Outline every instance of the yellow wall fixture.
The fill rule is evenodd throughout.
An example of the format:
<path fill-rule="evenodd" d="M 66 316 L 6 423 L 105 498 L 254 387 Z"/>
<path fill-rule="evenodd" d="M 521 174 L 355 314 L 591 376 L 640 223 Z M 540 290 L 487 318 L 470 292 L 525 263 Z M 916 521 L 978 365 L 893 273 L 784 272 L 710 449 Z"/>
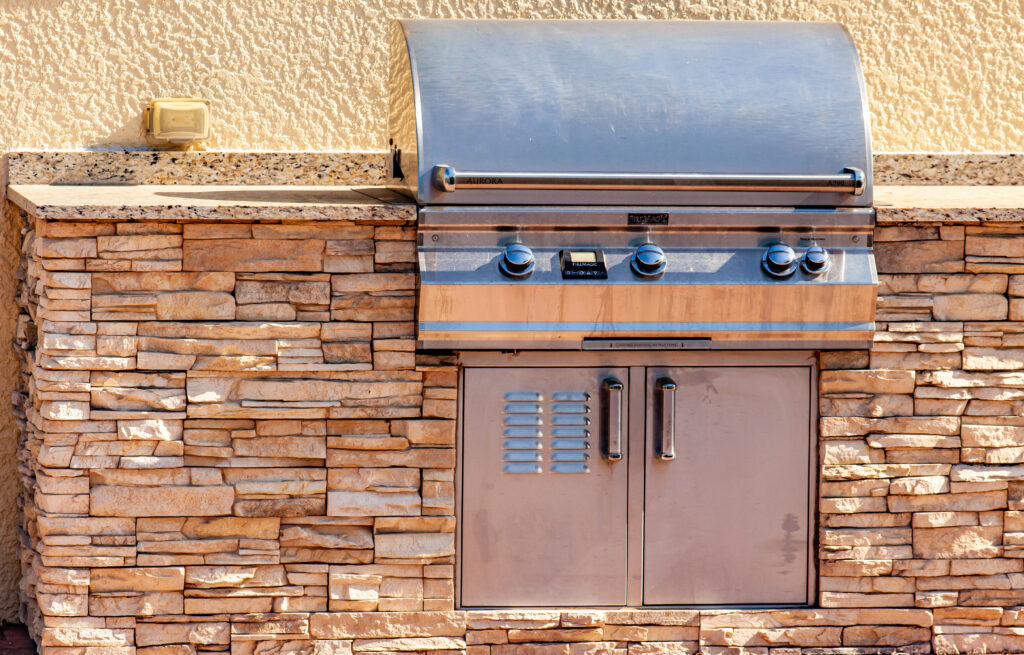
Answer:
<path fill-rule="evenodd" d="M 146 133 L 153 142 L 172 144 L 183 144 L 210 138 L 210 116 L 209 101 L 201 98 L 153 98 L 145 110 L 144 121 Z"/>

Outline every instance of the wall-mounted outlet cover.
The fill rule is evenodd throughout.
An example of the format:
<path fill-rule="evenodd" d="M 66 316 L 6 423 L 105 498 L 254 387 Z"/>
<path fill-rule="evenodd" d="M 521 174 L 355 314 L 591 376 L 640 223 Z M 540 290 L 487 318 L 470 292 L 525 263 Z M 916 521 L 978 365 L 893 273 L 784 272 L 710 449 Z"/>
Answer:
<path fill-rule="evenodd" d="M 210 137 L 210 104 L 208 100 L 200 98 L 153 98 L 145 109 L 144 123 L 147 134 L 152 141 L 176 144 L 187 143 L 206 139 Z"/>

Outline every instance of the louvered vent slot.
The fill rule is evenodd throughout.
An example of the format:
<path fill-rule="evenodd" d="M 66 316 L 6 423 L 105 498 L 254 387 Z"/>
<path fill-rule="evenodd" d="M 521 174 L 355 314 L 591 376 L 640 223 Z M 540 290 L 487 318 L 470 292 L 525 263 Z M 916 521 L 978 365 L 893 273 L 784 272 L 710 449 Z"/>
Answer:
<path fill-rule="evenodd" d="M 588 426 L 590 422 L 589 394 L 584 391 L 560 391 L 553 394 L 551 406 L 551 440 L 550 471 L 554 473 L 590 473 L 589 463 L 590 433 Z"/>
<path fill-rule="evenodd" d="M 540 392 L 526 391 L 515 391 L 504 394 L 503 415 L 503 462 L 502 471 L 506 473 L 521 474 L 537 474 L 542 473 L 543 430 L 543 397 Z"/>

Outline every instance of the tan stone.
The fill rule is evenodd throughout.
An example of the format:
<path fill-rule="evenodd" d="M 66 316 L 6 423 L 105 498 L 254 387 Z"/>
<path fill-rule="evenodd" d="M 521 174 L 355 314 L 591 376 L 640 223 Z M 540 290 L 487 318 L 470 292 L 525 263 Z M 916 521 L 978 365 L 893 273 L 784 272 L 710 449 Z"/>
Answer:
<path fill-rule="evenodd" d="M 904 241 L 902 242 L 876 242 L 874 250 L 878 272 L 886 274 L 895 273 L 956 273 L 964 271 L 964 241 Z"/>
<path fill-rule="evenodd" d="M 335 490 L 362 491 L 416 492 L 419 488 L 420 484 L 419 469 L 411 468 L 333 468 L 328 470 L 328 489 Z"/>
<path fill-rule="evenodd" d="M 183 535 L 190 538 L 196 538 L 243 537 L 257 539 L 277 539 L 279 534 L 280 518 L 255 518 L 221 517 L 219 518 L 188 518 L 181 529 Z"/>
<path fill-rule="evenodd" d="M 185 580 L 190 588 L 206 588 L 229 587 L 236 588 L 281 586 L 287 584 L 286 574 L 284 568 L 278 565 L 251 566 L 188 566 L 185 570 Z"/>
<path fill-rule="evenodd" d="M 97 486 L 90 489 L 90 512 L 96 516 L 130 517 L 147 516 L 209 516 L 230 514 L 234 495 L 233 488 L 229 486 L 183 487 L 142 487 L 120 486 Z"/>
<path fill-rule="evenodd" d="M 331 285 L 333 294 L 353 294 L 389 291 L 410 290 L 415 288 L 415 276 L 411 274 L 397 273 L 376 273 L 374 274 L 359 274 L 337 275 L 332 276 Z"/>
<path fill-rule="evenodd" d="M 182 440 L 183 424 L 181 420 L 152 419 L 142 419 L 140 420 L 132 420 L 118 421 L 118 438 L 126 440 Z"/>
<path fill-rule="evenodd" d="M 231 320 L 235 318 L 235 299 L 230 293 L 207 291 L 162 292 L 157 298 L 156 311 L 156 317 L 160 320 Z"/>
<path fill-rule="evenodd" d="M 310 618 L 310 634 L 315 638 L 336 639 L 453 636 L 463 636 L 466 632 L 466 619 L 462 613 L 450 612 L 390 612 L 384 613 L 333 612 L 321 614 L 313 614 Z"/>
<path fill-rule="evenodd" d="M 265 320 L 270 321 L 292 321 L 296 319 L 297 314 L 295 308 L 291 305 L 287 303 L 267 303 L 265 304 L 237 305 L 235 312 L 235 319 L 242 321 Z"/>
<path fill-rule="evenodd" d="M 194 645 L 188 644 L 173 644 L 169 645 L 155 646 L 135 649 L 136 655 L 196 655 L 196 649 Z"/>
<path fill-rule="evenodd" d="M 1003 529 L 997 526 L 988 527 L 980 526 L 961 526 L 957 527 L 923 529 L 918 527 L 914 531 L 914 556 L 929 559 L 958 559 L 995 557 L 999 556 Z"/>
<path fill-rule="evenodd" d="M 415 515 L 420 513 L 420 497 L 418 493 L 395 492 L 391 493 L 381 493 L 370 491 L 328 491 L 327 500 L 327 516 L 390 516 Z"/>
<path fill-rule="evenodd" d="M 1015 370 L 1024 369 L 1024 348 L 990 348 L 968 347 L 963 351 L 963 367 L 964 371 L 981 370 Z"/>
<path fill-rule="evenodd" d="M 931 631 L 927 628 L 904 626 L 851 626 L 844 629 L 842 638 L 844 646 L 906 646 L 918 643 L 931 643 Z"/>
<path fill-rule="evenodd" d="M 916 477 L 898 478 L 891 481 L 889 488 L 889 493 L 893 495 L 926 495 L 944 493 L 948 493 L 950 487 L 949 478 L 942 476 L 924 476 L 922 477 Z"/>
<path fill-rule="evenodd" d="M 373 548 L 373 542 L 372 533 L 369 528 L 358 526 L 321 526 L 312 525 L 308 526 L 288 526 L 281 530 L 280 543 L 282 547 L 342 548 Z"/>
<path fill-rule="evenodd" d="M 36 241 L 37 252 L 40 256 L 50 258 L 65 258 L 69 259 L 80 258 L 91 258 L 97 256 L 97 242 L 95 238 L 43 238 Z"/>
<path fill-rule="evenodd" d="M 769 628 L 793 626 L 844 626 L 860 624 L 877 625 L 907 625 L 925 627 L 929 627 L 933 624 L 931 612 L 917 609 L 882 609 L 868 608 L 846 609 L 823 609 L 811 608 L 805 609 L 758 611 L 717 611 L 703 612 L 700 621 L 702 629 L 735 627 L 746 628 Z"/>
<path fill-rule="evenodd" d="M 103 592 L 90 594 L 89 607 L 90 615 L 112 617 L 116 616 L 135 617 L 180 614 L 183 610 L 183 594 L 179 592 L 150 592 L 130 591 L 128 592 Z"/>
<path fill-rule="evenodd" d="M 179 591 L 184 589 L 184 567 L 166 567 L 110 568 L 95 568 L 90 576 L 89 587 L 91 592 L 126 591 Z"/>
<path fill-rule="evenodd" d="M 933 315 L 936 320 L 947 321 L 970 320 L 1006 320 L 1008 313 L 1008 301 L 1004 295 L 976 293 L 963 293 L 965 294 L 936 295 L 933 300 Z"/>
<path fill-rule="evenodd" d="M 252 272 L 277 271 L 322 271 L 324 241 L 317 239 L 237 239 L 197 240 L 185 239 L 183 243 L 182 268 L 186 271 L 248 271 Z"/>
<path fill-rule="evenodd" d="M 322 437 L 282 436 L 260 437 L 245 439 L 232 439 L 235 456 L 278 457 L 294 457 L 322 459 L 326 457 L 326 440 Z"/>
<path fill-rule="evenodd" d="M 947 494 L 936 494 L 920 496 L 888 496 L 888 510 L 893 512 L 966 511 L 983 511 L 1006 508 L 1006 496 L 1004 491 L 993 491 L 991 492 Z"/>
<path fill-rule="evenodd" d="M 804 647 L 836 647 L 841 645 L 842 628 L 834 627 L 796 627 L 792 628 L 759 629 L 741 628 L 701 629 L 701 642 L 719 645 L 749 647 L 766 646 L 783 647 L 787 646 Z"/>
<path fill-rule="evenodd" d="M 494 645 L 490 647 L 490 655 L 572 655 L 570 644 L 506 644 L 504 645 Z"/>
<path fill-rule="evenodd" d="M 509 643 L 540 642 L 598 641 L 602 639 L 604 634 L 603 628 L 592 628 L 546 629 L 509 629 L 508 634 Z"/>
<path fill-rule="evenodd" d="M 214 622 L 207 622 L 197 621 L 188 623 L 157 623 L 141 622 L 136 625 L 135 632 L 135 642 L 139 647 L 169 644 L 226 645 L 230 642 L 229 625 L 228 621 Z"/>
<path fill-rule="evenodd" d="M 195 355 L 163 353 L 139 352 L 137 356 L 137 365 L 140 370 L 189 370 L 197 360 Z"/>
<path fill-rule="evenodd" d="M 378 557 L 407 559 L 414 558 L 434 558 L 450 556 L 454 555 L 454 534 L 409 533 L 411 534 L 383 534 L 376 537 L 375 552 Z"/>
<path fill-rule="evenodd" d="M 71 625 L 62 627 L 49 627 L 42 629 L 41 646 L 86 647 L 117 647 L 133 645 L 133 631 L 129 629 L 112 629 L 90 626 L 79 627 Z"/>
<path fill-rule="evenodd" d="M 89 596 L 85 594 L 73 594 L 58 593 L 54 594 L 37 592 L 34 599 L 38 607 L 38 611 L 45 616 L 89 616 Z"/>
<path fill-rule="evenodd" d="M 963 447 L 996 447 L 1019 446 L 1024 445 L 1024 426 L 1002 425 L 978 425 L 966 424 L 962 427 L 961 436 Z"/>
<path fill-rule="evenodd" d="M 986 631 L 979 633 L 942 634 L 936 634 L 933 639 L 934 652 L 938 655 L 957 655 L 961 653 L 1017 653 L 1024 652 L 1024 635 L 1010 634 L 993 634 Z"/>

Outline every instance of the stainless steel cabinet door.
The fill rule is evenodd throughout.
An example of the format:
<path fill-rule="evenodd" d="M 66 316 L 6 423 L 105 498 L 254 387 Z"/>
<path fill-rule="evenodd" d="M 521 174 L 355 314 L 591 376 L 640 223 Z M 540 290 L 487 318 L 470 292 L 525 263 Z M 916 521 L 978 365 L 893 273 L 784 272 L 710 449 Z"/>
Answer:
<path fill-rule="evenodd" d="M 810 368 L 803 367 L 730 367 L 656 368 L 647 369 L 648 390 L 644 538 L 644 604 L 654 605 L 779 604 L 808 602 L 808 566 L 811 430 Z"/>
<path fill-rule="evenodd" d="M 627 464 L 625 457 L 628 370 L 624 368 L 466 368 L 464 376 L 461 535 L 461 606 L 621 605 L 625 603 L 627 508 Z"/>

